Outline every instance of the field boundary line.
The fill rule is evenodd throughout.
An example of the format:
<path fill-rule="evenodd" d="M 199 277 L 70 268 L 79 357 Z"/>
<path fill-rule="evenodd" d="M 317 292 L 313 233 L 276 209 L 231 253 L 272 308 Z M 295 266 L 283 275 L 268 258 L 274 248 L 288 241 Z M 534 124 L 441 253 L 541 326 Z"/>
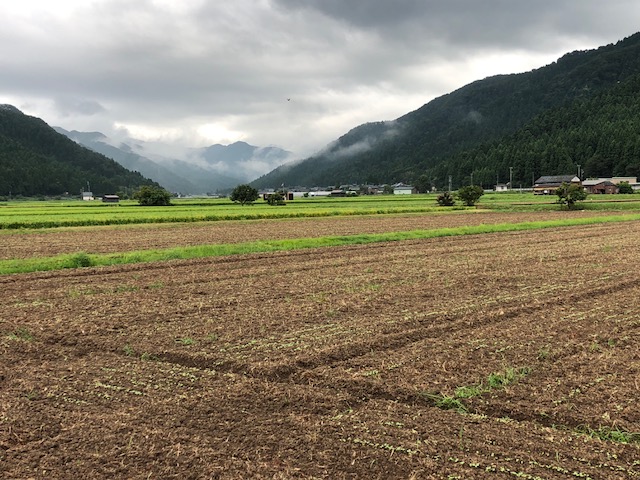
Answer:
<path fill-rule="evenodd" d="M 270 252 L 378 243 L 411 240 L 418 240 L 444 237 L 525 231 L 613 223 L 620 223 L 640 220 L 640 213 L 622 215 L 513 223 L 490 224 L 423 230 L 422 229 L 378 234 L 361 234 L 277 240 L 264 240 L 232 244 L 214 244 L 100 254 L 89 254 L 82 252 L 46 257 L 36 257 L 21 259 L 0 260 L 0 275 L 79 268 L 193 259 Z"/>

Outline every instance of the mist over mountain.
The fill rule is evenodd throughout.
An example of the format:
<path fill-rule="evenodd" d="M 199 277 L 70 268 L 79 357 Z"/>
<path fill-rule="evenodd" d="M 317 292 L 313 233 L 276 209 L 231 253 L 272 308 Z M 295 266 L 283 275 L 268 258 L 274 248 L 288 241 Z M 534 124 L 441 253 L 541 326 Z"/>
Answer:
<path fill-rule="evenodd" d="M 203 148 L 192 150 L 188 158 L 193 161 L 204 160 L 210 166 L 224 172 L 233 172 L 244 182 L 248 182 L 282 164 L 291 160 L 294 155 L 290 152 L 274 146 L 262 147 L 255 146 L 239 141 L 226 146 L 218 144 Z"/>
<path fill-rule="evenodd" d="M 630 108 L 624 111 L 624 102 L 601 100 L 610 91 L 613 98 L 618 96 L 613 89 L 630 81 L 626 91 L 630 101 L 635 101 L 634 77 L 640 74 L 640 33 L 618 42 L 592 50 L 571 52 L 549 65 L 526 73 L 495 76 L 479 80 L 438 98 L 395 120 L 363 124 L 351 130 L 310 158 L 278 167 L 252 183 L 256 188 L 276 187 L 282 184 L 308 186 L 356 183 L 428 183 L 442 188 L 451 176 L 453 185 L 457 186 L 474 181 L 490 188 L 497 180 L 506 181 L 512 171 L 514 184 L 530 185 L 533 177 L 574 172 L 578 165 L 611 165 L 615 172 L 634 172 L 640 151 L 633 153 L 634 146 L 627 142 L 621 148 L 619 135 L 610 136 L 607 121 L 591 122 L 592 134 L 577 131 L 580 127 L 561 119 L 567 109 L 580 109 L 585 118 L 602 118 L 601 110 L 606 103 L 610 122 L 619 115 L 636 126 L 640 120 Z M 524 136 L 515 134 L 527 129 L 535 134 L 527 152 L 516 155 Z M 574 137 L 596 144 L 588 148 L 578 142 L 559 141 L 571 137 L 567 128 L 574 129 Z M 604 172 L 603 168 L 594 168 L 584 173 Z M 626 159 L 623 165 L 613 156 L 620 156 Z"/>
<path fill-rule="evenodd" d="M 215 145 L 203 148 L 184 148 L 159 142 L 148 142 L 130 138 L 115 140 L 99 132 L 88 132 L 68 131 L 56 126 L 57 131 L 84 146 L 111 158 L 127 168 L 141 173 L 157 182 L 169 191 L 184 194 L 202 194 L 228 191 L 240 183 L 247 183 L 261 174 L 290 159 L 291 153 L 276 147 L 261 148 L 242 142 L 237 142 L 227 146 Z"/>

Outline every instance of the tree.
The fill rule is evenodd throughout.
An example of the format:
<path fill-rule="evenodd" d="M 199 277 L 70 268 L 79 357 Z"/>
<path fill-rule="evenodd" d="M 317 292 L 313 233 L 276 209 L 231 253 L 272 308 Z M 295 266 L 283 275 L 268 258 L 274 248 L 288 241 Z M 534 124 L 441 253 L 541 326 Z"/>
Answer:
<path fill-rule="evenodd" d="M 446 191 L 445 191 L 437 197 L 437 201 L 438 205 L 443 206 L 451 206 L 455 205 L 455 201 L 453 197 L 450 192 Z"/>
<path fill-rule="evenodd" d="M 257 200 L 259 196 L 257 189 L 254 188 L 247 184 L 243 184 L 235 187 L 230 196 L 230 198 L 233 202 L 237 202 L 241 204 L 241 205 L 250 204 Z"/>
<path fill-rule="evenodd" d="M 480 198 L 484 193 L 482 187 L 475 185 L 470 185 L 459 188 L 457 194 L 457 198 L 463 202 L 465 206 L 472 206 L 476 204 Z"/>
<path fill-rule="evenodd" d="M 417 189 L 419 193 L 427 193 L 431 191 L 432 185 L 429 175 L 423 174 L 414 182 L 414 185 Z"/>
<path fill-rule="evenodd" d="M 568 209 L 574 209 L 576 202 L 585 200 L 587 197 L 587 193 L 581 185 L 575 184 L 571 184 L 564 182 L 556 191 L 556 195 L 559 197 L 557 202 L 561 205 L 567 205 Z"/>
<path fill-rule="evenodd" d="M 171 194 L 163 188 L 155 186 L 145 185 L 134 193 L 133 198 L 138 200 L 139 204 L 145 206 L 166 206 L 171 205 L 170 198 L 171 200 Z"/>
<path fill-rule="evenodd" d="M 272 206 L 275 206 L 286 205 L 285 198 L 285 196 L 280 192 L 274 192 L 274 193 L 267 196 L 267 203 Z"/>
<path fill-rule="evenodd" d="M 630 182 L 620 182 L 618 185 L 618 190 L 620 194 L 633 194 L 634 192 L 633 187 L 628 183 Z"/>

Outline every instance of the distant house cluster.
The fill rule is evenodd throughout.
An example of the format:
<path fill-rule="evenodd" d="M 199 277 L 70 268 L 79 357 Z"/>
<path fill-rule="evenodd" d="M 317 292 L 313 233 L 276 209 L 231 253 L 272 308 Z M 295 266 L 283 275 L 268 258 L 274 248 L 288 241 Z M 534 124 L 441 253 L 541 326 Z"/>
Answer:
<path fill-rule="evenodd" d="M 640 185 L 635 177 L 617 177 L 601 178 L 582 180 L 577 176 L 573 175 L 560 175 L 556 176 L 542 176 L 537 179 L 533 186 L 533 193 L 539 195 L 553 195 L 558 188 L 564 183 L 581 185 L 588 194 L 617 194 L 619 191 L 619 184 L 625 182 L 629 184 L 634 190 L 640 190 Z"/>
<path fill-rule="evenodd" d="M 398 183 L 391 185 L 344 185 L 324 187 L 302 188 L 304 187 L 293 187 L 285 189 L 289 200 L 302 197 L 348 197 L 360 195 L 376 195 L 386 193 L 392 193 L 396 195 L 402 195 L 415 194 L 419 193 L 416 187 L 402 183 Z M 260 190 L 259 195 L 265 200 L 277 190 L 274 189 Z M 282 188 L 278 190 L 282 193 Z"/>
<path fill-rule="evenodd" d="M 591 194 L 613 194 L 618 193 L 619 185 L 621 183 L 628 183 L 635 191 L 640 190 L 640 185 L 638 182 L 637 177 L 612 177 L 606 178 L 588 179 L 583 181 L 582 184 L 586 191 Z"/>
<path fill-rule="evenodd" d="M 97 197 L 104 203 L 113 203 L 117 204 L 120 200 L 119 196 L 114 194 L 106 194 L 101 197 Z M 80 194 L 83 201 L 93 201 L 97 199 L 92 192 L 88 191 L 84 191 Z"/>

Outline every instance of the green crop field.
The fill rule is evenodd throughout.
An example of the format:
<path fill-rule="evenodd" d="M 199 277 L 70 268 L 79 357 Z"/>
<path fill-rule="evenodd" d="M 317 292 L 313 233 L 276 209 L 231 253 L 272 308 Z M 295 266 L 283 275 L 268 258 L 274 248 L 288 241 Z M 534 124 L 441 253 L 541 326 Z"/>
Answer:
<path fill-rule="evenodd" d="M 482 197 L 477 207 L 465 207 L 458 205 L 451 207 L 438 207 L 435 194 L 423 195 L 406 195 L 366 196 L 343 198 L 298 198 L 282 206 L 271 206 L 260 200 L 251 205 L 234 204 L 227 199 L 174 199 L 172 206 L 160 207 L 139 206 L 135 201 L 124 201 L 117 205 L 74 200 L 58 201 L 17 201 L 0 203 L 0 230 L 30 228 L 52 228 L 76 226 L 189 222 L 288 218 L 384 214 L 421 213 L 439 213 L 476 208 L 515 211 L 537 211 L 556 210 L 560 207 L 555 202 L 555 197 L 535 196 L 530 193 L 515 193 L 501 194 L 489 193 Z M 640 195 L 603 195 L 587 200 L 581 207 L 588 210 L 627 210 L 640 209 Z"/>
<path fill-rule="evenodd" d="M 442 211 L 437 205 L 434 196 L 416 196 L 401 197 L 387 196 L 344 198 L 321 198 L 297 199 L 282 206 L 271 206 L 261 200 L 251 205 L 243 205 L 235 204 L 227 199 L 174 199 L 172 206 L 158 207 L 140 206 L 134 201 L 125 201 L 118 205 L 76 201 L 12 202 L 0 204 L 0 229 L 33 228 L 48 228 L 74 226 L 150 223 L 193 222 L 227 220 L 306 217 L 344 215 L 358 215 Z M 451 207 L 460 209 L 464 207 Z"/>

